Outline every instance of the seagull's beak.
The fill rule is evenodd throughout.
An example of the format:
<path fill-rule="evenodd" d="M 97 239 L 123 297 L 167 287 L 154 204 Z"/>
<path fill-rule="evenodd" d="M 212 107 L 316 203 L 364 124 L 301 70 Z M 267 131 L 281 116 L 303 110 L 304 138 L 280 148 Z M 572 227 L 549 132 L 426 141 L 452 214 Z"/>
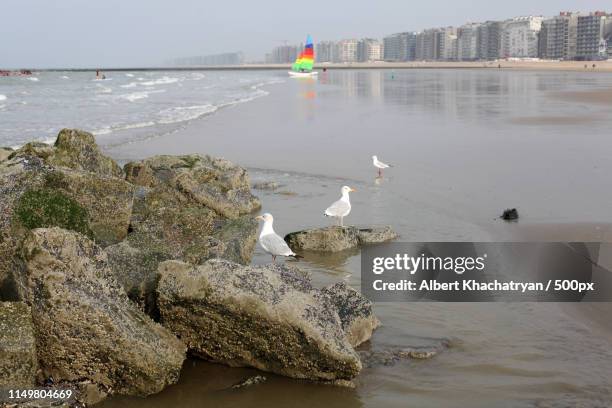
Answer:
<path fill-rule="evenodd" d="M 356 192 L 357 190 L 353 188 L 349 188 L 351 189 L 348 191 L 352 192 Z"/>
<path fill-rule="evenodd" d="M 260 216 L 257 216 L 256 215 L 255 220 L 259 220 L 263 221 L 264 220 L 263 216 L 259 215 Z"/>

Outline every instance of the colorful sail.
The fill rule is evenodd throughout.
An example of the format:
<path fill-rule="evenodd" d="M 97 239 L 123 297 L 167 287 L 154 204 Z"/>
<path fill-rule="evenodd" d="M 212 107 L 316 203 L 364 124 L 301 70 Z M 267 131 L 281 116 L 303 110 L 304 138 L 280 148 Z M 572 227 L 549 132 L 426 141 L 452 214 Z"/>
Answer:
<path fill-rule="evenodd" d="M 312 39 L 310 35 L 308 35 L 304 49 L 299 55 L 296 60 L 292 66 L 292 70 L 298 72 L 311 72 L 313 68 L 314 58 L 314 48 Z"/>

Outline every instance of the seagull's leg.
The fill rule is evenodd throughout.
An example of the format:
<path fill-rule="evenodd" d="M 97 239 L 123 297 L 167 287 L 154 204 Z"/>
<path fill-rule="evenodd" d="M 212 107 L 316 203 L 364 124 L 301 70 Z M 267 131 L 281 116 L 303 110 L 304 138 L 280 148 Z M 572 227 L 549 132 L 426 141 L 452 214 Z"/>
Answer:
<path fill-rule="evenodd" d="M 273 263 L 275 263 L 276 256 L 274 255 L 272 255 Z"/>
<path fill-rule="evenodd" d="M 340 225 L 342 228 L 343 224 L 343 218 L 341 215 L 340 220 Z"/>
<path fill-rule="evenodd" d="M 379 167 L 378 172 L 378 176 L 381 177 L 382 175 L 382 171 Z"/>

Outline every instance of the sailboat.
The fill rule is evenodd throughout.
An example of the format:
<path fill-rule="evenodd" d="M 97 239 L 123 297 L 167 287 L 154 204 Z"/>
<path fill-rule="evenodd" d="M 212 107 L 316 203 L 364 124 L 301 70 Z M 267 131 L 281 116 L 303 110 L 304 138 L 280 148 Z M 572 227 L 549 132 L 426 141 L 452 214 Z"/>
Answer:
<path fill-rule="evenodd" d="M 288 72 L 291 77 L 312 77 L 317 75 L 317 71 L 313 71 L 314 55 L 314 48 L 312 38 L 310 35 L 308 35 L 304 49 L 298 56 L 296 60 L 292 66 L 292 70 Z"/>

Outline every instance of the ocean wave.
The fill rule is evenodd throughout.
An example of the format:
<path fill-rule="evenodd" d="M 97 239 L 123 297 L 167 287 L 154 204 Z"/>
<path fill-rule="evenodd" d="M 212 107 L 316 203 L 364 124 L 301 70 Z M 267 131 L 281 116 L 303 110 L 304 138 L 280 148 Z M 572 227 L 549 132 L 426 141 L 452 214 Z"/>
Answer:
<path fill-rule="evenodd" d="M 96 92 L 99 93 L 111 93 L 113 92 L 112 88 L 105 87 L 101 85 L 97 84 L 97 88 L 98 88 Z"/>
<path fill-rule="evenodd" d="M 39 81 L 39 78 L 35 77 L 29 77 L 25 78 L 25 79 L 35 82 Z"/>
<path fill-rule="evenodd" d="M 153 126 L 157 123 L 149 121 L 150 122 L 142 122 L 129 124 L 104 127 L 100 129 L 94 130 L 92 133 L 95 135 L 102 135 L 109 134 L 116 131 L 135 129 Z"/>
<path fill-rule="evenodd" d="M 124 85 L 120 85 L 121 88 L 132 88 L 137 86 L 139 84 L 135 82 L 131 82 L 129 83 Z"/>
<path fill-rule="evenodd" d="M 8 98 L 4 95 L 0 94 L 0 101 L 6 100 Z"/>
<path fill-rule="evenodd" d="M 69 77 L 64 75 L 65 76 L 60 76 L 61 79 L 71 79 Z"/>
<path fill-rule="evenodd" d="M 151 81 L 142 82 L 141 85 L 148 86 L 150 86 L 168 84 L 179 82 L 181 80 L 178 78 L 165 76 L 158 79 Z"/>
<path fill-rule="evenodd" d="M 129 78 L 134 77 L 134 74 L 128 73 L 127 73 L 124 75 L 127 77 L 131 77 Z"/>
<path fill-rule="evenodd" d="M 169 124 L 192 120 L 217 111 L 218 107 L 213 105 L 208 104 L 206 105 L 199 105 L 183 107 L 175 107 L 162 110 L 159 114 L 160 118 L 158 123 L 163 124 Z"/>
<path fill-rule="evenodd" d="M 118 98 L 124 99 L 133 102 L 137 100 L 148 98 L 150 94 L 158 93 L 162 93 L 166 91 L 164 90 L 149 90 L 147 91 L 135 92 L 127 94 L 118 95 Z"/>

